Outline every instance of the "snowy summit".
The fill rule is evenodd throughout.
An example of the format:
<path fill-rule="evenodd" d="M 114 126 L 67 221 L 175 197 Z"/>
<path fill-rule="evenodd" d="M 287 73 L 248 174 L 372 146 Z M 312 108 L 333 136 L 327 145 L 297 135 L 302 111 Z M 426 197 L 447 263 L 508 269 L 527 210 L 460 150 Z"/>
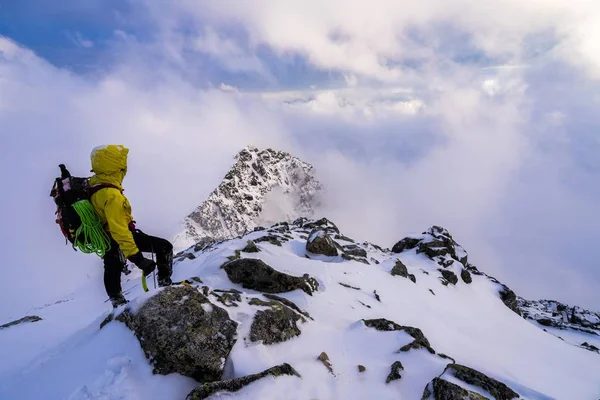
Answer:
<path fill-rule="evenodd" d="M 249 145 L 235 156 L 236 162 L 225 176 L 222 182 L 199 207 L 186 217 L 183 223 L 183 231 L 174 238 L 174 247 L 179 250 L 186 248 L 204 239 L 224 240 L 236 237 L 262 224 L 268 225 L 282 221 L 290 222 L 301 216 L 312 217 L 319 203 L 319 194 L 322 189 L 320 184 L 314 177 L 314 168 L 309 164 L 285 152 L 270 149 L 260 150 Z"/>

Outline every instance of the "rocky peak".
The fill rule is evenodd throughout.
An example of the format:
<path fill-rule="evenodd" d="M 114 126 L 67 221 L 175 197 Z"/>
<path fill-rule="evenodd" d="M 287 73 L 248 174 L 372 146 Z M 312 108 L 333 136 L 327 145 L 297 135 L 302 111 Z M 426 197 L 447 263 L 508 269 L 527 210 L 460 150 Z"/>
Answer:
<path fill-rule="evenodd" d="M 174 238 L 176 248 L 183 249 L 207 238 L 215 240 L 223 240 L 237 237 L 261 225 L 268 225 L 280 221 L 292 221 L 301 216 L 312 217 L 319 203 L 319 193 L 323 190 L 320 184 L 314 177 L 314 168 L 309 164 L 286 152 L 270 149 L 260 150 L 256 147 L 248 146 L 242 150 L 234 157 L 235 163 L 226 175 L 221 183 L 200 206 L 184 219 L 182 232 Z"/>

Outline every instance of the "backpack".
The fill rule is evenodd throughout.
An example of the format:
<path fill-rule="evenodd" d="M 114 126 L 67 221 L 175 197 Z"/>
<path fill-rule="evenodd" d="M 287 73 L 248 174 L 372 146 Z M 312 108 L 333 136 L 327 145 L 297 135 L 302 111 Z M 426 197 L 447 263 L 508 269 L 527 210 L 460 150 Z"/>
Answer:
<path fill-rule="evenodd" d="M 101 257 L 110 249 L 110 239 L 103 227 L 99 216 L 89 200 L 94 193 L 103 188 L 109 187 L 118 188 L 110 184 L 89 185 L 89 178 L 83 177 L 73 177 L 67 169 L 64 164 L 60 164 L 61 176 L 56 178 L 50 194 L 56 205 L 56 221 L 67 241 L 71 243 L 74 250 L 78 249 L 84 253 L 94 253 Z"/>

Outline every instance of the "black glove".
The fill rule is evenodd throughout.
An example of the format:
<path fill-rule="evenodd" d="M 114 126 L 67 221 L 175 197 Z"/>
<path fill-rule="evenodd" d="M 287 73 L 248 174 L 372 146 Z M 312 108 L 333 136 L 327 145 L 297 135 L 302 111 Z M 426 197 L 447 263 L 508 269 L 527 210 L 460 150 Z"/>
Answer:
<path fill-rule="evenodd" d="M 155 262 L 144 257 L 140 251 L 127 259 L 130 261 L 143 271 L 145 276 L 147 276 L 153 272 L 156 267 L 156 263 Z"/>

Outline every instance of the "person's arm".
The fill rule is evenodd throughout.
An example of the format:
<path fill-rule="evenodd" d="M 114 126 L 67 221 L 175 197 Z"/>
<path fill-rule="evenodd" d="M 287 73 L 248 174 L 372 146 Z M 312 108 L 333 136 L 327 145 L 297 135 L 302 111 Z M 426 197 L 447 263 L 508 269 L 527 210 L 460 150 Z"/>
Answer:
<path fill-rule="evenodd" d="M 124 208 L 125 199 L 121 193 L 116 190 L 109 190 L 110 194 L 108 196 L 105 206 L 105 213 L 110 233 L 112 237 L 118 244 L 125 258 L 128 258 L 140 252 L 139 251 L 128 225 L 127 215 Z"/>

